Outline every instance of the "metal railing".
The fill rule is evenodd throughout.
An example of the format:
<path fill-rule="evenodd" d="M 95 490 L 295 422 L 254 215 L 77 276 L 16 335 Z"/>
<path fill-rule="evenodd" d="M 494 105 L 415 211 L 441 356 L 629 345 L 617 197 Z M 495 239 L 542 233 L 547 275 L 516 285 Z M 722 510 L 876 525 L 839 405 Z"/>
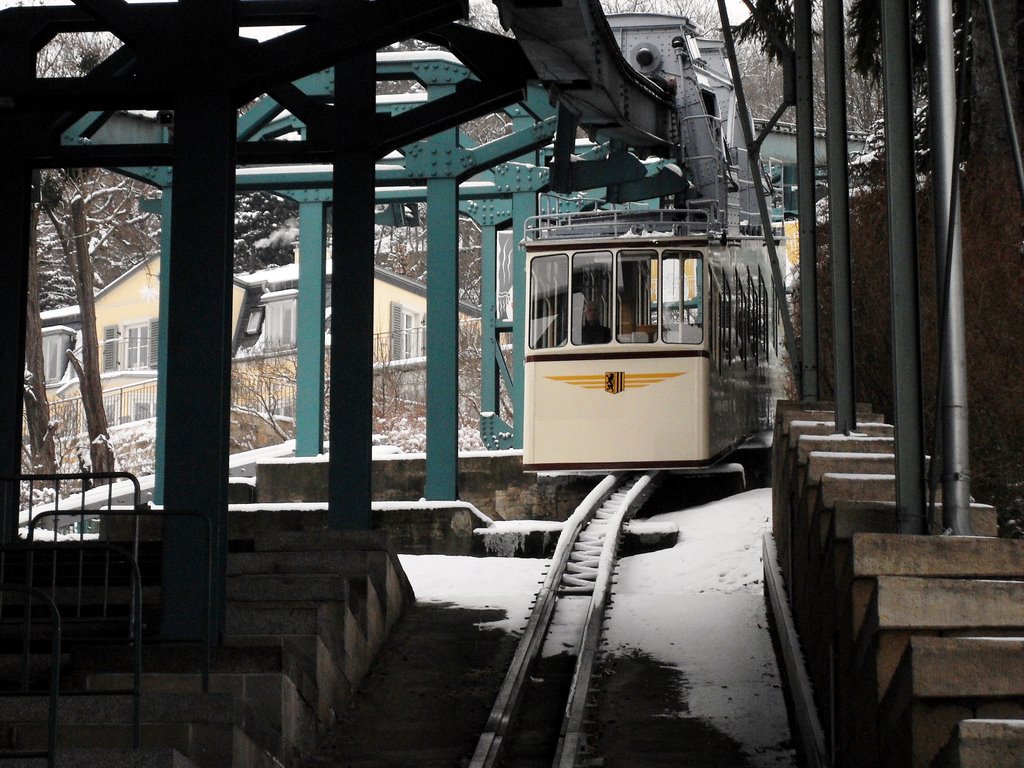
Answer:
<path fill-rule="evenodd" d="M 0 584 L 5 588 L 28 592 L 20 617 L 13 614 L 9 603 L 0 603 L 0 625 L 21 622 L 24 628 L 22 674 L 26 683 L 17 694 L 36 694 L 29 682 L 31 677 L 30 656 L 32 645 L 32 598 L 40 593 L 57 615 L 62 640 L 73 638 L 76 644 L 116 640 L 118 628 L 124 627 L 126 640 L 132 652 L 132 682 L 131 687 L 80 691 L 66 691 L 64 695 L 87 694 L 105 696 L 132 696 L 132 747 L 137 749 L 141 743 L 141 723 L 140 712 L 142 628 L 141 577 L 137 562 L 126 549 L 109 543 L 93 541 L 45 542 L 21 541 L 0 546 Z M 125 580 L 129 590 L 127 617 L 119 614 L 125 602 L 116 596 Z M 51 734 L 56 732 L 56 715 L 51 712 Z M 59 674 L 60 657 L 58 651 L 56 660 L 51 659 Z M 119 561 L 124 571 L 115 570 Z M 82 628 L 80 634 L 73 633 L 76 627 Z M 105 634 L 107 629 L 114 629 L 110 635 Z"/>
<path fill-rule="evenodd" d="M 525 238 L 532 241 L 578 238 L 601 238 L 638 237 L 648 235 L 689 236 L 707 236 L 709 232 L 709 217 L 706 211 L 698 209 L 657 209 L 653 210 L 610 210 L 544 214 L 527 219 L 524 232 Z"/>
<path fill-rule="evenodd" d="M 3 593 L 16 593 L 25 597 L 26 607 L 23 613 L 25 643 L 23 642 L 21 667 L 22 675 L 17 694 L 34 693 L 31 686 L 31 639 L 33 619 L 30 607 L 31 602 L 34 598 L 46 607 L 51 629 L 51 637 L 47 716 L 47 740 L 45 750 L 0 750 L 0 760 L 13 759 L 45 759 L 48 768 L 54 768 L 58 723 L 58 705 L 60 690 L 61 623 L 59 611 L 53 601 L 41 590 L 25 585 L 0 583 L 0 612 L 5 602 Z"/>

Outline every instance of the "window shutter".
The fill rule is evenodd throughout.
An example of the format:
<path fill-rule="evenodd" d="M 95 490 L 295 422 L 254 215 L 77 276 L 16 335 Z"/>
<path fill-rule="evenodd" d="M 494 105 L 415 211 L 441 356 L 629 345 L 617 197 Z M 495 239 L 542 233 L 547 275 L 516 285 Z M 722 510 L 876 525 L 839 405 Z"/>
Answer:
<path fill-rule="evenodd" d="M 404 314 L 402 306 L 399 303 L 391 302 L 390 357 L 391 360 L 399 360 L 404 358 L 404 325 L 403 318 Z"/>
<path fill-rule="evenodd" d="M 117 364 L 118 340 L 117 342 L 118 331 L 117 326 L 106 326 L 103 331 L 103 341 L 102 368 L 104 372 L 117 370 Z"/>
<path fill-rule="evenodd" d="M 152 369 L 156 369 L 158 365 L 159 339 L 160 322 L 158 317 L 150 320 L 149 327 L 149 337 L 148 366 Z"/>

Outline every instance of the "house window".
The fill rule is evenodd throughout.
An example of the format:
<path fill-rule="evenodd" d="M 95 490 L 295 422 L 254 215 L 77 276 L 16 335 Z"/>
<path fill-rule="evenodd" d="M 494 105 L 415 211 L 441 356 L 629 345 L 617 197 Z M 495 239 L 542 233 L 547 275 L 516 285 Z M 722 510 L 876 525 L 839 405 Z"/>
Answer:
<path fill-rule="evenodd" d="M 44 377 L 47 383 L 57 381 L 63 377 L 67 364 L 66 352 L 68 348 L 68 337 L 64 332 L 43 336 Z"/>
<path fill-rule="evenodd" d="M 149 326 L 148 322 L 139 324 L 125 326 L 123 334 L 125 349 L 125 355 L 123 369 L 128 370 L 148 369 L 150 356 L 150 339 Z"/>
<path fill-rule="evenodd" d="M 391 360 L 401 360 L 424 356 L 425 351 L 425 334 L 424 319 L 422 315 L 400 304 L 392 302 L 391 307 Z"/>
<path fill-rule="evenodd" d="M 294 348 L 296 343 L 296 302 L 293 298 L 274 301 L 266 305 L 266 319 L 264 325 L 264 336 L 268 349 L 279 349 Z"/>

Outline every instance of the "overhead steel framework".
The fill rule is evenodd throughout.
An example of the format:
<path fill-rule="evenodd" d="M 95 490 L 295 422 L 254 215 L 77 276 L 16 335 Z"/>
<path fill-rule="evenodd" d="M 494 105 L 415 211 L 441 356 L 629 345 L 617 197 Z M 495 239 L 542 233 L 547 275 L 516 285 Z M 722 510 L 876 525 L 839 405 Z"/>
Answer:
<path fill-rule="evenodd" d="M 6 280 L 0 282 L 0 320 L 10 340 L 0 348 L 0 476 L 20 471 L 26 295 L 32 172 L 37 168 L 98 166 L 123 169 L 161 187 L 166 230 L 162 262 L 159 436 L 164 506 L 205 512 L 217 532 L 216 587 L 224 589 L 230 388 L 232 243 L 230 238 L 234 193 L 244 189 L 270 189 L 299 201 L 304 265 L 300 279 L 299 450 L 309 454 L 322 448 L 324 233 L 329 220 L 336 237 L 332 254 L 330 410 L 352 416 L 333 420 L 329 466 L 329 518 L 332 528 L 369 528 L 371 462 L 373 215 L 374 202 L 424 200 L 429 204 L 429 263 L 428 460 L 427 495 L 435 499 L 456 496 L 456 220 L 460 210 L 484 227 L 484 285 L 494 285 L 494 232 L 511 223 L 514 248 L 542 189 L 603 187 L 608 200 L 637 200 L 677 192 L 681 177 L 659 159 L 676 140 L 663 86 L 639 75 L 618 54 L 597 0 L 499 0 L 498 6 L 520 41 L 453 24 L 467 13 L 466 0 L 180 0 L 176 3 L 74 0 L 74 5 L 0 10 L 0 222 L 6 235 L 3 254 Z M 923 519 L 923 450 L 915 239 L 906 217 L 914 213 L 907 88 L 909 65 L 906 7 L 883 1 L 887 122 L 892 250 L 897 449 L 898 510 L 906 530 L 916 530 Z M 519 413 L 524 323 L 485 309 L 484 430 L 496 445 L 515 444 L 515 429 L 499 416 L 498 383 L 506 383 Z M 163 627 L 168 638 L 195 633 L 199 588 L 189 577 L 202 558 L 189 529 L 171 529 L 165 544 L 168 588 Z M 83 78 L 38 78 L 36 53 L 59 33 L 109 31 L 124 45 Z M 806 118 L 813 82 L 804 34 L 795 36 L 796 51 L 783 52 L 796 87 L 751 145 L 759 146 L 791 101 L 797 100 L 801 166 L 813 168 L 813 124 Z M 817 308 L 813 285 L 813 211 L 803 199 L 805 332 L 800 354 L 791 346 L 806 396 L 817 393 L 817 340 L 806 324 Z M 503 138 L 477 147 L 455 131 L 460 122 L 505 109 L 513 131 Z M 453 57 L 430 64 L 375 55 L 378 49 L 412 36 L 442 45 Z M 376 99 L 377 78 L 417 78 L 427 90 L 423 101 L 387 104 Z M 137 109 L 159 110 L 167 121 L 128 136 L 114 131 L 111 115 Z M 0 541 L 17 536 L 17 499 L 0 497 Z M 579 123 L 606 142 L 581 161 L 573 137 Z M 262 42 L 244 38 L 241 28 L 292 25 L 294 30 Z M 851 387 L 841 389 L 838 426 L 854 427 Z M 511 371 L 497 341 L 510 333 L 514 352 Z M 813 198 L 814 173 L 803 171 L 800 198 Z M 524 296 L 525 271 L 513 269 L 512 295 Z M 541 80 L 560 102 L 557 110 L 533 83 Z M 555 136 L 552 164 L 535 154 Z M 966 421 L 961 419 L 950 445 L 962 444 Z M 379 161 L 400 149 L 403 162 Z M 966 498 L 963 483 L 949 501 Z M 556 7 L 571 21 L 555 23 Z M 951 347 L 951 361 L 962 366 L 962 357 Z"/>

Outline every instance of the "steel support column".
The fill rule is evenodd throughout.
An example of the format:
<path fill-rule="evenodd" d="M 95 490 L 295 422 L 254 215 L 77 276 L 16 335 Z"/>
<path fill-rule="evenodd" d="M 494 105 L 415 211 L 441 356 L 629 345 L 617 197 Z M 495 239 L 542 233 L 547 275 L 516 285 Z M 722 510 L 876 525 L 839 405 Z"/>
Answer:
<path fill-rule="evenodd" d="M 237 43 L 235 3 L 208 3 L 203 0 L 182 0 L 181 25 L 177 31 L 193 48 L 196 56 L 179 74 L 181 84 L 175 109 L 174 184 L 170 270 L 168 285 L 167 371 L 164 500 L 168 509 L 199 510 L 211 521 L 214 541 L 213 584 L 215 633 L 223 627 L 224 585 L 226 563 L 232 318 L 233 227 L 236 109 L 231 97 L 224 57 Z M 204 596 L 206 561 L 203 530 L 188 519 L 165 522 L 161 630 L 165 639 L 201 639 L 205 624 Z"/>
<path fill-rule="evenodd" d="M 496 331 L 497 313 L 497 227 L 493 224 L 481 225 L 481 328 L 481 412 L 500 416 L 500 371 L 496 357 L 500 352 Z"/>
<path fill-rule="evenodd" d="M 450 179 L 427 179 L 427 303 L 426 344 L 428 352 L 426 366 L 427 389 L 426 464 L 425 498 L 429 500 L 452 500 L 458 498 L 458 356 L 459 339 L 458 306 L 458 181 Z M 454 144 L 455 130 L 447 137 Z"/>
<path fill-rule="evenodd" d="M 375 55 L 373 51 L 357 53 L 336 66 L 334 132 L 335 149 L 333 177 L 331 315 L 329 488 L 328 525 L 333 530 L 369 530 L 371 526 L 372 472 L 372 441 L 374 228 L 375 178 L 372 127 L 375 122 Z"/>
<path fill-rule="evenodd" d="M 0 123 L 0 135 L 4 136 L 5 152 L 0 157 L 0 225 L 4 234 L 1 250 L 4 278 L 0 283 L 0 327 L 4 328 L 6 339 L 0 346 L 0 433 L 6 440 L 0 452 L 0 477 L 20 474 L 21 468 L 25 355 L 26 308 L 30 251 L 29 229 L 31 218 L 31 170 L 16 147 L 17 131 L 7 132 L 7 125 Z M 0 544 L 12 541 L 18 536 L 19 496 L 16 484 L 4 484 L 0 490 Z"/>
<path fill-rule="evenodd" d="M 325 314 L 325 271 L 326 223 L 324 213 L 324 204 L 320 202 L 299 202 L 299 269 L 297 311 L 297 343 L 295 456 L 304 457 L 316 456 L 323 452 L 323 406 Z"/>
<path fill-rule="evenodd" d="M 896 499 L 899 531 L 906 533 L 926 533 L 924 482 L 923 422 L 915 184 L 910 14 L 909 0 L 882 0 L 883 75 L 892 321 L 892 363 L 893 371 L 896 469 Z"/>
<path fill-rule="evenodd" d="M 953 10 L 951 0 L 931 0 L 926 3 L 929 83 L 929 115 L 932 174 L 937 293 L 941 357 L 940 395 L 935 414 L 941 425 L 942 485 L 943 527 L 961 535 L 970 534 L 970 480 L 967 375 L 959 187 L 955 181 L 957 121 L 954 51 Z"/>
<path fill-rule="evenodd" d="M 835 417 L 836 433 L 847 434 L 856 429 L 853 320 L 849 211 L 846 93 L 846 74 L 844 26 L 844 12 L 842 0 L 824 0 L 825 76 L 829 202 L 829 247 L 832 266 L 833 300 L 833 338 Z"/>
<path fill-rule="evenodd" d="M 161 225 L 160 238 L 159 311 L 159 326 L 157 366 L 157 381 L 156 424 L 154 446 L 154 478 L 153 501 L 157 504 L 164 504 L 167 413 L 168 369 L 168 331 L 171 254 L 171 229 L 173 201 L 172 186 L 163 186 L 159 205 Z"/>
<path fill-rule="evenodd" d="M 794 0 L 794 43 L 796 86 L 796 121 L 798 164 L 798 209 L 799 207 L 801 356 L 799 387 L 802 399 L 815 400 L 819 398 L 818 377 L 818 298 L 816 268 L 816 247 L 814 147 L 813 77 L 812 54 L 812 0 Z"/>
<path fill-rule="evenodd" d="M 529 304 L 526 289 L 526 252 L 522 244 L 526 219 L 537 214 L 537 195 L 533 192 L 515 192 L 512 196 L 512 207 L 513 287 L 512 294 L 514 323 L 513 340 L 513 370 L 512 375 L 514 387 L 512 391 L 514 423 L 514 448 L 522 449 L 523 445 L 523 421 L 525 410 L 524 391 L 527 312 Z"/>

